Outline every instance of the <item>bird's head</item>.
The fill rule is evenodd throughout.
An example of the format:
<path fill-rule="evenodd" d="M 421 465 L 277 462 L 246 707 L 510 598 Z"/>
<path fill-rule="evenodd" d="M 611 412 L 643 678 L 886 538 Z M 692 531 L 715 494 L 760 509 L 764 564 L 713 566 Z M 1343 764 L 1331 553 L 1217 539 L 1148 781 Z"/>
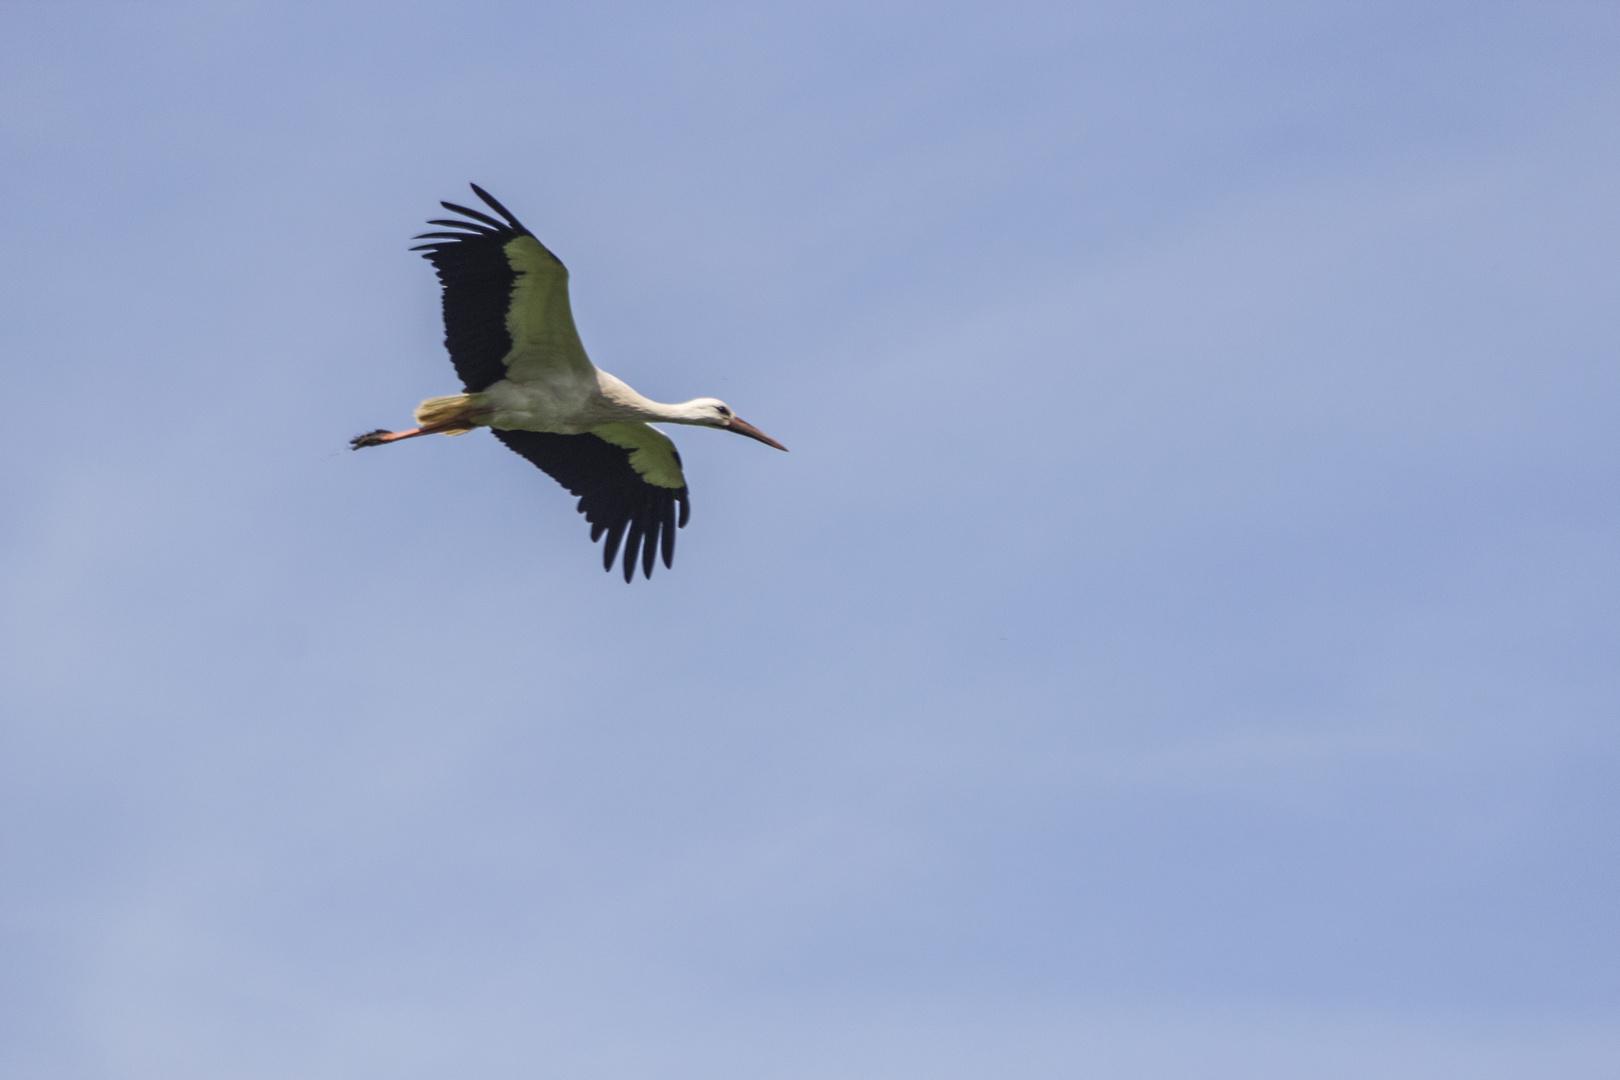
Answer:
<path fill-rule="evenodd" d="M 785 447 L 736 415 L 725 402 L 713 398 L 699 398 L 687 403 L 693 423 L 729 430 L 755 439 L 780 450 L 787 451 Z"/>

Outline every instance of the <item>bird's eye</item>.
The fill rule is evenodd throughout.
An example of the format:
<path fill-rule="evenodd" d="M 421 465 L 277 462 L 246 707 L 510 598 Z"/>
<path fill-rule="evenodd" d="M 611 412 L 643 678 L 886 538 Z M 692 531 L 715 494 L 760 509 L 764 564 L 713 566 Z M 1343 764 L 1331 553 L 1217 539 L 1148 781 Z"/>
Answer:
<path fill-rule="evenodd" d="M 723 416 L 729 417 L 731 414 L 731 410 L 727 407 L 723 405 L 717 407 L 717 411 Z"/>

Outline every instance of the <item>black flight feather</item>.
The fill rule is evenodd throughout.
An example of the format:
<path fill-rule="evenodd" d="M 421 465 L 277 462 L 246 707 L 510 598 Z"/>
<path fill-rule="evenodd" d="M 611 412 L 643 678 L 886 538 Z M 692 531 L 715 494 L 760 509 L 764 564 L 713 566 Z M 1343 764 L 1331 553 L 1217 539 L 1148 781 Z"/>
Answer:
<path fill-rule="evenodd" d="M 428 224 L 452 227 L 480 234 L 487 234 L 497 230 L 476 223 L 452 219 L 429 219 Z"/>
<path fill-rule="evenodd" d="M 455 213 L 470 217 L 494 227 L 498 230 L 512 227 L 507 223 L 499 221 L 480 211 L 449 202 L 441 202 L 441 206 Z"/>
<path fill-rule="evenodd" d="M 640 513 L 639 525 L 641 530 L 639 556 L 638 561 L 643 563 L 645 576 L 650 577 L 651 571 L 651 562 L 647 556 L 655 554 L 659 541 L 659 534 L 661 523 L 661 517 L 656 507 L 643 507 Z"/>
<path fill-rule="evenodd" d="M 666 568 L 672 568 L 675 540 L 674 506 L 670 503 L 666 503 L 663 508 L 662 535 L 662 558 Z"/>
<path fill-rule="evenodd" d="M 475 184 L 470 184 L 471 189 L 488 205 L 503 217 L 514 227 L 521 228 L 514 215 L 492 196 Z"/>
<path fill-rule="evenodd" d="M 436 241 L 415 247 L 434 265 L 443 288 L 443 309 L 446 333 L 445 344 L 466 392 L 478 393 L 506 376 L 503 362 L 513 346 L 505 322 L 516 277 L 504 251 L 505 245 L 520 236 L 533 236 L 512 214 L 475 185 L 472 190 L 507 219 L 504 223 L 480 211 L 447 202 L 440 205 L 473 220 L 438 219 L 429 223 L 467 230 L 460 232 L 430 232 L 416 238 Z"/>

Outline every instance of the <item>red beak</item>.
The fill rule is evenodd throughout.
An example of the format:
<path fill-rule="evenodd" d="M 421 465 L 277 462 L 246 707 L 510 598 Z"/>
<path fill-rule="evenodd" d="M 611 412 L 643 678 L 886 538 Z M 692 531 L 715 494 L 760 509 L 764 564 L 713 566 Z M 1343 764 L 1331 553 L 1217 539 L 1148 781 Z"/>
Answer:
<path fill-rule="evenodd" d="M 782 451 L 787 451 L 787 448 L 758 429 L 739 418 L 732 417 L 724 425 L 726 429 L 750 437 Z"/>

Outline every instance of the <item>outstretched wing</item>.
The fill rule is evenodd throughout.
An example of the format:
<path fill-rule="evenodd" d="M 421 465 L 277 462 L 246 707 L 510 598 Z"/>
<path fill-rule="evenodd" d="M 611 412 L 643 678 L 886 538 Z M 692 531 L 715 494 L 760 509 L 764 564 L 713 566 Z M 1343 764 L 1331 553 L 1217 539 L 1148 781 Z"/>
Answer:
<path fill-rule="evenodd" d="M 603 568 L 611 570 L 622 539 L 625 582 L 633 580 L 639 550 L 643 575 L 649 578 L 659 549 L 666 567 L 672 567 L 676 528 L 686 526 L 690 513 L 689 496 L 677 450 L 669 437 L 641 422 L 602 425 L 585 434 L 571 435 L 518 430 L 490 429 L 504 444 L 536 465 L 580 499 L 577 507 L 591 526 L 592 542 L 606 534 Z"/>
<path fill-rule="evenodd" d="M 427 233 L 416 237 L 434 242 L 416 247 L 434 266 L 442 284 L 446 347 L 467 392 L 475 393 L 508 376 L 533 379 L 559 369 L 587 379 L 594 370 L 579 339 L 570 310 L 567 269 L 505 207 L 475 184 L 471 190 L 504 220 L 446 201 L 440 205 L 471 220 L 435 219 L 429 223 L 459 230 Z"/>

